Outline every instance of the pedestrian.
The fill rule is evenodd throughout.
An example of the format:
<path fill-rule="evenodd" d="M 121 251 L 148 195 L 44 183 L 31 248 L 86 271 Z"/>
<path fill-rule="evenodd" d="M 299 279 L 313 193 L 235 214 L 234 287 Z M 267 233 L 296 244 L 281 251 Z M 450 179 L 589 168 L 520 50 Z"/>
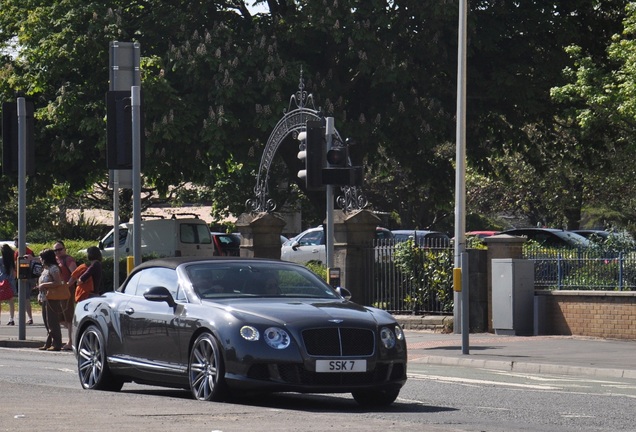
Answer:
<path fill-rule="evenodd" d="M 7 325 L 11 326 L 15 324 L 14 318 L 15 314 L 15 299 L 18 295 L 18 291 L 16 277 L 16 270 L 14 258 L 14 250 L 5 242 L 0 249 L 2 265 L 0 270 L 2 274 L 1 279 L 3 281 L 7 280 L 10 285 L 12 292 L 12 296 L 7 300 L 9 304 L 9 311 L 10 317 Z M 1 311 L 1 305 L 0 307 L 0 313 Z"/>
<path fill-rule="evenodd" d="M 33 319 L 31 301 L 31 297 L 33 294 L 33 292 L 37 292 L 36 288 L 37 284 L 37 278 L 29 278 L 24 280 L 26 293 L 26 297 L 25 308 L 28 318 L 26 325 L 33 325 Z M 39 261 L 39 259 L 35 257 L 33 251 L 27 246 L 25 246 L 25 257 L 30 261 Z M 19 254 L 19 242 L 17 236 L 14 240 L 15 249 L 14 254 L 14 261 L 17 269 Z"/>
<path fill-rule="evenodd" d="M 43 266 L 43 270 L 38 282 L 38 289 L 45 297 L 43 308 L 46 307 L 46 318 L 48 326 L 49 336 L 46 343 L 40 350 L 61 351 L 63 344 L 59 317 L 63 315 L 63 310 L 70 296 L 68 286 L 62 279 L 60 268 L 58 266 L 54 251 L 50 249 L 45 249 L 40 254 L 40 259 Z"/>
<path fill-rule="evenodd" d="M 64 243 L 59 240 L 54 243 L 53 249 L 61 275 L 63 281 L 68 283 L 73 272 L 77 268 L 77 264 L 74 258 L 67 253 Z M 68 332 L 68 342 L 61 348 L 64 350 L 72 350 L 72 321 L 74 310 L 74 293 L 71 293 L 71 295 L 67 301 L 63 306 L 63 313 L 60 319 L 61 324 L 67 328 Z"/>
<path fill-rule="evenodd" d="M 75 303 L 92 296 L 99 295 L 101 291 L 102 267 L 102 254 L 98 247 L 92 246 L 87 249 L 87 257 L 90 264 L 82 264 L 78 266 L 71 276 L 69 283 L 69 287 L 76 283 L 75 294 Z"/>

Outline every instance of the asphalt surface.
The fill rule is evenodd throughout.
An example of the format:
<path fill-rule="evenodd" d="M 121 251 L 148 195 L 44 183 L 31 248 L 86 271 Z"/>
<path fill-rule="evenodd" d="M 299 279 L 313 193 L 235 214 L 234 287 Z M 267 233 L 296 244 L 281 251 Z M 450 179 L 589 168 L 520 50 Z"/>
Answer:
<path fill-rule="evenodd" d="M 528 373 L 560 374 L 584 376 L 636 378 L 636 340 L 613 340 L 572 336 L 509 336 L 486 333 L 470 334 L 466 344 L 461 334 L 447 334 L 424 330 L 406 330 L 406 335 L 409 354 L 409 363 L 461 366 Z M 34 325 L 24 325 L 24 339 L 19 339 L 19 325 L 10 326 L 6 325 L 9 317 L 5 308 L 0 318 L 0 347 L 31 348 L 35 349 L 43 345 L 46 338 L 46 331 L 41 314 L 34 314 Z M 66 330 L 62 329 L 63 338 L 66 339 Z"/>

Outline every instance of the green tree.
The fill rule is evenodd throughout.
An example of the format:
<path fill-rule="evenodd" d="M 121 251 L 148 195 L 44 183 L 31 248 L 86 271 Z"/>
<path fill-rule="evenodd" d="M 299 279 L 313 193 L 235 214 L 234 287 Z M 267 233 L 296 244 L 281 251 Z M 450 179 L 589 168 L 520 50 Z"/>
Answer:
<path fill-rule="evenodd" d="M 478 120 L 469 122 L 469 153 L 475 170 L 469 200 L 475 211 L 513 216 L 530 223 L 576 229 L 581 222 L 600 179 L 609 178 L 617 167 L 608 163 L 614 153 L 599 130 L 583 133 L 579 128 L 573 128 L 567 112 L 573 106 L 551 98 L 551 88 L 568 82 L 562 71 L 574 63 L 564 48 L 573 44 L 581 45 L 590 55 L 599 56 L 604 52 L 605 40 L 620 28 L 620 23 L 625 14 L 625 1 L 574 1 L 568 2 L 531 1 L 527 2 L 481 2 L 476 25 L 480 37 L 474 36 L 481 53 L 473 56 L 479 64 L 472 70 L 474 91 L 470 95 L 469 106 Z"/>
<path fill-rule="evenodd" d="M 565 107 L 561 120 L 568 128 L 591 143 L 590 147 L 596 151 L 595 164 L 596 170 L 590 173 L 590 180 L 587 192 L 587 211 L 598 221 L 626 226 L 633 231 L 636 214 L 635 196 L 636 192 L 633 182 L 624 181 L 634 175 L 633 160 L 636 150 L 632 140 L 636 124 L 634 97 L 636 90 L 636 77 L 634 73 L 636 46 L 633 39 L 636 32 L 636 5 L 631 1 L 626 8 L 627 13 L 621 29 L 601 40 L 605 50 L 594 52 L 582 45 L 572 45 L 566 49 L 574 64 L 564 70 L 568 83 L 552 89 L 552 97 Z"/>
<path fill-rule="evenodd" d="M 456 1 L 423 2 L 416 0 L 267 0 L 270 13 L 251 16 L 243 1 L 157 1 L 4 0 L 0 15 L 0 50 L 17 40 L 20 49 L 17 58 L 6 54 L 0 72 L 0 90 L 5 100 L 20 92 L 33 99 L 37 108 L 38 173 L 30 182 L 38 194 L 54 182 L 80 194 L 97 183 L 105 184 L 105 93 L 108 87 L 108 42 L 115 40 L 141 43 L 147 162 L 144 172 L 146 188 L 168 200 L 171 188 L 190 182 L 208 188 L 217 215 L 242 213 L 245 200 L 250 197 L 262 148 L 287 105 L 287 97 L 297 89 L 301 66 L 307 87 L 326 116 L 333 116 L 340 134 L 357 142 L 351 149 L 352 162 L 367 166 L 368 189 L 375 209 L 398 213 L 402 225 L 425 227 L 440 223 L 453 209 L 457 17 Z M 585 159 L 589 141 L 561 128 L 560 108 L 550 101 L 550 88 L 565 83 L 561 71 L 572 62 L 562 49 L 574 43 L 593 53 L 602 52 L 600 41 L 616 32 L 624 13 L 625 0 L 578 0 L 510 2 L 484 0 L 469 3 L 469 157 L 485 175 L 490 175 L 489 157 L 518 151 L 540 177 L 551 169 L 547 156 L 557 150 L 572 168 Z M 283 143 L 269 187 L 281 205 L 296 198 L 297 144 L 290 138 Z M 318 216 L 324 215 L 324 196 L 308 193 Z M 576 171 L 574 180 L 589 171 Z M 580 206 L 573 200 L 567 211 Z"/>

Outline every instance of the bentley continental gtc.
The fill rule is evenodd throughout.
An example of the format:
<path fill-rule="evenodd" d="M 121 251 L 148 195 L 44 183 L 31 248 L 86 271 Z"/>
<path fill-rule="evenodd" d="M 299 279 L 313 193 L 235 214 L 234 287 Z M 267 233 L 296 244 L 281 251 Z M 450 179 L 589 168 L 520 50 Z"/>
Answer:
<path fill-rule="evenodd" d="M 404 333 L 394 317 L 382 310 L 353 303 L 348 290 L 330 286 L 304 266 L 283 261 L 234 257 L 209 258 L 168 258 L 148 261 L 136 267 L 118 290 L 78 302 L 74 316 L 74 349 L 78 364 L 79 379 L 83 388 L 119 391 L 126 382 L 188 389 L 197 400 L 218 401 L 252 392 L 349 393 L 360 405 L 385 406 L 394 402 L 406 381 L 407 353 Z"/>

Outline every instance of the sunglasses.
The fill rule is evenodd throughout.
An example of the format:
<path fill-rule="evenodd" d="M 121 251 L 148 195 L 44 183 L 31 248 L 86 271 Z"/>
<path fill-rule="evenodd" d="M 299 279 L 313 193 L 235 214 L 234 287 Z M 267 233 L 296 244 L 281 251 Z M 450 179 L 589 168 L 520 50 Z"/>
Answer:
<path fill-rule="evenodd" d="M 59 252 L 65 249 L 63 248 L 57 248 L 53 250 L 55 251 L 53 252 Z"/>

